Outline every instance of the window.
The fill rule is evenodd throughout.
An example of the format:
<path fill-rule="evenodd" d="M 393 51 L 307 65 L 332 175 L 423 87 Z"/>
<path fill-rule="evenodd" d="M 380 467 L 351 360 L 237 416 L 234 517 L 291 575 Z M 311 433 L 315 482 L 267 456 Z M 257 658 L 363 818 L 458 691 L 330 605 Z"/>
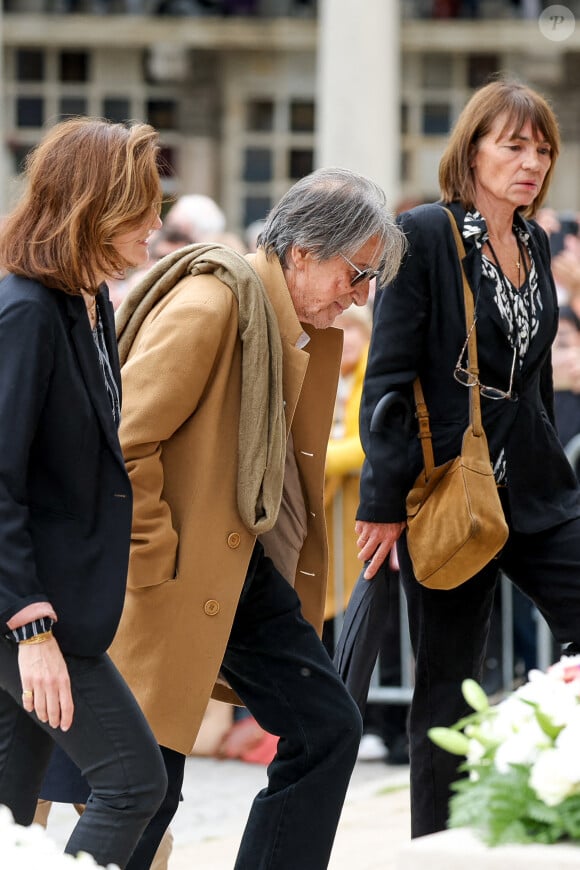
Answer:
<path fill-rule="evenodd" d="M 269 148 L 254 148 L 250 147 L 245 149 L 244 154 L 244 164 L 243 177 L 246 182 L 264 182 L 272 180 L 272 154 Z"/>
<path fill-rule="evenodd" d="M 59 113 L 62 118 L 72 116 L 87 115 L 87 100 L 82 97 L 62 97 L 59 102 Z"/>
<path fill-rule="evenodd" d="M 400 107 L 400 116 L 401 131 L 404 135 L 409 132 L 409 107 L 407 103 L 402 103 Z"/>
<path fill-rule="evenodd" d="M 446 134 L 450 131 L 451 121 L 451 112 L 449 104 L 425 103 L 423 110 L 423 133 L 426 135 L 437 135 Z"/>
<path fill-rule="evenodd" d="M 289 150 L 289 177 L 294 180 L 300 179 L 313 171 L 313 149 L 302 149 L 294 148 Z"/>
<path fill-rule="evenodd" d="M 74 52 L 70 51 L 62 51 L 59 57 L 59 78 L 62 83 L 76 83 L 87 82 L 89 79 L 89 56 L 87 52 L 79 51 Z"/>
<path fill-rule="evenodd" d="M 265 219 L 272 206 L 270 197 L 256 196 L 246 196 L 244 199 L 244 207 L 243 222 L 245 227 L 257 220 L 261 220 Z"/>
<path fill-rule="evenodd" d="M 175 101 L 170 99 L 154 99 L 147 101 L 147 117 L 148 123 L 157 129 L 173 130 L 177 128 L 177 105 Z"/>
<path fill-rule="evenodd" d="M 26 158 L 29 152 L 34 146 L 31 144 L 15 144 L 11 146 L 11 151 L 13 162 L 13 170 L 15 174 L 19 174 L 24 171 Z"/>
<path fill-rule="evenodd" d="M 290 130 L 293 132 L 314 132 L 315 126 L 315 109 L 313 101 L 292 101 L 290 107 Z"/>
<path fill-rule="evenodd" d="M 40 97 L 19 97 L 16 102 L 17 126 L 23 128 L 38 127 L 42 127 L 44 122 L 44 100 Z"/>
<path fill-rule="evenodd" d="M 105 97 L 103 101 L 103 116 L 109 120 L 117 123 L 121 123 L 128 120 L 131 116 L 130 109 L 130 103 L 129 99 L 121 98 L 109 98 Z"/>
<path fill-rule="evenodd" d="M 274 122 L 274 103 L 270 100 L 255 100 L 248 103 L 246 109 L 246 127 L 248 131 L 259 132 L 272 131 Z"/>
<path fill-rule="evenodd" d="M 16 51 L 16 77 L 18 81 L 25 82 L 33 81 L 38 82 L 43 81 L 45 74 L 44 54 L 41 50 L 25 49 L 21 49 Z"/>
<path fill-rule="evenodd" d="M 467 74 L 469 87 L 474 89 L 479 87 L 487 82 L 492 74 L 498 71 L 501 64 L 498 56 L 494 54 L 480 54 L 468 56 L 468 70 Z"/>
<path fill-rule="evenodd" d="M 166 146 L 161 146 L 160 149 L 157 162 L 159 171 L 162 178 L 171 178 L 176 175 L 176 169 L 177 161 L 176 152 L 174 148 Z"/>

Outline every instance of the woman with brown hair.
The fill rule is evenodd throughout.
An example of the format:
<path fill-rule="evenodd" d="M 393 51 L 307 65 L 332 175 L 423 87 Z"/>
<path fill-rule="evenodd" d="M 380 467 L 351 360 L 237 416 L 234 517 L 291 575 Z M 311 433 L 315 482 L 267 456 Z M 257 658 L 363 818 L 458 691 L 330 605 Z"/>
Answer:
<path fill-rule="evenodd" d="M 65 121 L 52 128 L 27 160 L 27 193 L 1 226 L 0 265 L 8 274 L 0 284 L 0 577 L 0 804 L 7 804 L 19 824 L 31 824 L 43 776 L 55 741 L 84 773 L 92 792 L 66 847 L 67 853 L 88 852 L 100 863 L 125 866 L 141 834 L 165 794 L 166 775 L 157 744 L 133 696 L 106 654 L 117 627 L 124 599 L 131 526 L 132 494 L 117 435 L 120 413 L 120 379 L 113 315 L 105 280 L 146 261 L 148 235 L 159 226 L 160 185 L 157 164 L 157 133 L 148 125 L 127 126 L 89 118 Z"/>
<path fill-rule="evenodd" d="M 554 113 L 540 94 L 518 82 L 498 78 L 475 93 L 461 113 L 441 161 L 439 174 L 442 202 L 419 206 L 399 217 L 410 246 L 397 278 L 382 291 L 377 307 L 361 410 L 361 439 L 366 453 L 357 526 L 360 558 L 368 562 L 365 578 L 373 578 L 396 540 L 415 657 L 415 686 L 410 719 L 412 831 L 415 837 L 446 827 L 450 783 L 458 777 L 456 758 L 435 747 L 428 737 L 429 727 L 450 725 L 467 712 L 461 693 L 462 679 L 481 677 L 495 589 L 500 569 L 540 608 L 559 644 L 577 649 L 580 642 L 580 489 L 555 431 L 550 351 L 557 330 L 558 314 L 547 235 L 532 218 L 545 199 L 559 150 L 559 131 Z M 423 464 L 417 428 L 395 420 L 380 430 L 370 426 L 374 411 L 382 396 L 394 390 L 413 402 L 413 381 L 419 376 L 429 413 L 436 466 L 458 455 L 469 416 L 469 390 L 480 391 L 483 425 L 510 534 L 502 551 L 463 585 L 444 591 L 425 588 L 416 581 L 404 533 L 407 495 Z M 464 297 L 459 258 L 449 217 L 441 206 L 449 208 L 465 246 L 464 269 L 474 297 L 479 373 L 468 371 Z"/>

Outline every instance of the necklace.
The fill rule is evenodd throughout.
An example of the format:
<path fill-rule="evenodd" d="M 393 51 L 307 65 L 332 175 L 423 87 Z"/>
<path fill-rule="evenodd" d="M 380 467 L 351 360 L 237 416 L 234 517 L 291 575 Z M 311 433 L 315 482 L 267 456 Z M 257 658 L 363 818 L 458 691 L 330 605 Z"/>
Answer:
<path fill-rule="evenodd" d="M 517 284 L 516 289 L 520 290 L 522 285 L 521 280 L 522 250 L 520 239 L 516 235 L 516 241 L 518 252 L 517 260 L 512 261 L 517 270 Z M 503 270 L 501 269 L 500 262 L 491 241 L 491 236 L 488 232 L 487 244 L 497 267 L 500 273 L 502 279 L 502 283 L 505 283 L 505 278 Z M 524 258 L 524 265 L 526 268 L 526 274 L 525 278 L 527 281 L 527 268 Z M 497 236 L 495 241 L 498 241 Z"/>
<path fill-rule="evenodd" d="M 528 267 L 521 240 L 517 237 L 519 255 L 518 262 L 518 286 L 514 292 L 502 269 L 489 238 L 487 242 L 495 264 L 501 285 L 505 295 L 505 299 L 511 313 L 512 321 L 510 342 L 516 349 L 521 360 L 528 349 L 532 329 L 533 307 L 531 288 L 522 287 L 520 280 L 520 266 L 522 259 L 525 271 L 524 285 L 527 285 L 529 274 Z M 518 324 L 518 308 L 520 313 Z"/>

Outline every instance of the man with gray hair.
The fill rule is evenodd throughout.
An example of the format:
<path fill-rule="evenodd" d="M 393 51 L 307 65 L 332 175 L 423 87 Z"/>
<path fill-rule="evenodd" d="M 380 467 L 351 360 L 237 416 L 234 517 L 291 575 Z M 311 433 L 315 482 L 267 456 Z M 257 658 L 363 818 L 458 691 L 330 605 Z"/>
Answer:
<path fill-rule="evenodd" d="M 216 202 L 208 196 L 200 194 L 186 194 L 179 197 L 167 212 L 164 227 L 167 233 L 184 235 L 193 243 L 207 240 L 220 235 L 224 232 L 226 224 L 225 215 Z"/>
<path fill-rule="evenodd" d="M 134 492 L 133 534 L 125 611 L 111 653 L 142 706 L 162 748 L 170 779 L 165 803 L 150 824 L 127 869 L 146 870 L 163 833 L 178 806 L 186 756 L 191 751 L 209 697 L 245 705 L 264 729 L 280 737 L 277 753 L 268 770 L 268 784 L 253 803 L 235 866 L 239 870 L 322 870 L 326 867 L 361 736 L 361 718 L 319 639 L 324 609 L 327 559 L 323 498 L 326 447 L 331 424 L 341 356 L 342 332 L 330 328 L 338 314 L 353 304 L 365 305 L 372 277 L 387 281 L 397 271 L 405 241 L 386 208 L 384 193 L 372 181 L 344 169 L 317 170 L 293 186 L 269 215 L 259 238 L 257 253 L 244 256 L 212 243 L 188 246 L 163 258 L 128 296 L 119 310 L 117 326 L 123 381 L 123 414 L 120 437 Z"/>

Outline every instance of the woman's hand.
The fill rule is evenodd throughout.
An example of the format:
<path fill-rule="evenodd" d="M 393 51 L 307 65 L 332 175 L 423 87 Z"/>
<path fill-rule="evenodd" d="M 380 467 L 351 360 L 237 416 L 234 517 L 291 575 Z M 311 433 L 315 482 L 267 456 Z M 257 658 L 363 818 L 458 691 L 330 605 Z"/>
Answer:
<path fill-rule="evenodd" d="M 362 561 L 371 561 L 363 575 L 368 581 L 374 577 L 384 562 L 392 548 L 406 526 L 406 522 L 392 523 L 374 523 L 358 520 L 355 525 L 355 531 L 358 536 L 357 543 L 359 548 L 358 558 Z"/>
<path fill-rule="evenodd" d="M 18 651 L 18 661 L 22 685 L 22 700 L 24 709 L 28 712 L 36 712 L 38 719 L 54 728 L 59 727 L 66 732 L 72 724 L 74 708 L 68 671 L 65 661 L 55 638 L 51 637 L 42 643 L 30 644 L 20 643 Z"/>

